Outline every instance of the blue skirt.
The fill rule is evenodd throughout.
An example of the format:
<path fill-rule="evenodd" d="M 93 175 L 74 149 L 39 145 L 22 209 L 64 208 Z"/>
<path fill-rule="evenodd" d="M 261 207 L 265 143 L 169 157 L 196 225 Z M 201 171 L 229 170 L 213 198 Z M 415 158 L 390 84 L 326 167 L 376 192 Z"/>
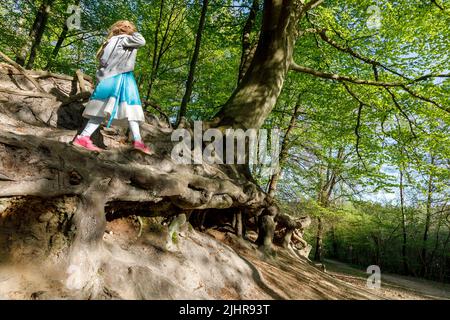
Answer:
<path fill-rule="evenodd" d="M 142 124 L 145 120 L 137 84 L 132 71 L 131 72 L 123 73 L 104 79 L 98 83 L 92 95 L 83 112 L 83 116 L 87 118 L 99 117 L 103 118 L 107 117 L 108 121 L 107 128 L 114 124 L 122 126 L 128 126 L 128 121 L 137 121 Z"/>

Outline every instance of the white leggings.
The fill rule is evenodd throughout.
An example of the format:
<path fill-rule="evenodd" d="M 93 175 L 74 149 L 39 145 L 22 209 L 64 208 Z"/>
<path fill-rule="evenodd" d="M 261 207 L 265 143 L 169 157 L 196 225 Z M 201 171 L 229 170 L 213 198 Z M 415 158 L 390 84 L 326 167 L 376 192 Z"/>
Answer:
<path fill-rule="evenodd" d="M 104 119 L 100 117 L 92 117 L 87 124 L 81 134 L 81 136 L 86 136 L 90 137 L 98 128 Z M 142 137 L 141 139 L 139 124 L 137 121 L 129 121 L 129 126 L 133 136 L 133 140 L 136 141 L 141 141 Z"/>

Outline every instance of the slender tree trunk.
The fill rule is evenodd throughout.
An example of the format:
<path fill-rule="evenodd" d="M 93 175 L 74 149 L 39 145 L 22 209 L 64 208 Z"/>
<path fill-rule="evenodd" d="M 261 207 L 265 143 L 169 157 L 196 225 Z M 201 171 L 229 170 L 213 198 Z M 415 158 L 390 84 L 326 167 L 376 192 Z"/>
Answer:
<path fill-rule="evenodd" d="M 340 170 L 334 167 L 330 164 L 328 164 L 326 175 L 326 180 L 324 185 L 322 181 L 320 183 L 322 184 L 319 189 L 319 193 L 317 198 L 317 202 L 324 208 L 329 207 L 333 191 L 338 181 L 338 177 Z M 322 262 L 323 256 L 323 242 L 324 224 L 323 217 L 317 217 L 318 225 L 316 239 L 316 245 L 315 250 L 314 259 Z M 341 148 L 337 151 L 336 160 L 342 161 L 344 154 L 344 150 L 345 149 Z M 321 169 L 320 175 L 322 175 L 322 171 Z M 330 153 L 331 156 L 331 150 Z"/>
<path fill-rule="evenodd" d="M 338 241 L 337 243 L 336 233 L 334 225 L 331 228 L 332 243 L 333 255 L 334 258 L 338 259 L 339 258 Z"/>
<path fill-rule="evenodd" d="M 380 239 L 379 235 L 375 234 L 373 234 L 372 237 L 374 242 L 375 248 L 375 264 L 379 266 L 380 266 L 380 258 L 381 252 L 380 243 Z"/>
<path fill-rule="evenodd" d="M 156 26 L 156 28 L 154 36 L 153 53 L 152 58 L 152 66 L 147 92 L 146 99 L 148 99 L 151 93 L 153 85 L 154 80 L 156 76 L 156 70 L 158 58 L 157 56 L 159 43 L 159 34 L 162 22 L 164 5 L 165 4 L 165 0 L 161 0 L 160 2 L 159 17 Z"/>
<path fill-rule="evenodd" d="M 407 243 L 407 237 L 406 220 L 406 216 L 404 208 L 404 194 L 403 175 L 403 171 L 400 167 L 400 184 L 399 188 L 400 196 L 400 205 L 402 220 L 402 234 L 403 238 L 402 247 L 402 252 L 403 270 L 405 274 L 409 274 L 409 269 L 408 267 L 406 251 Z"/>
<path fill-rule="evenodd" d="M 432 196 L 433 180 L 433 176 L 431 172 L 430 172 L 428 181 L 427 192 L 426 215 L 425 228 L 423 236 L 421 256 L 421 260 L 422 264 L 420 273 L 422 277 L 426 276 L 428 269 L 428 263 L 429 263 L 427 255 L 427 245 L 428 241 L 430 224 L 431 220 L 431 214 Z M 435 164 L 434 163 L 434 157 L 431 157 L 431 165 Z"/>
<path fill-rule="evenodd" d="M 450 226 L 449 228 L 449 232 L 447 237 L 443 244 L 443 246 L 441 258 L 441 264 L 440 262 L 441 268 L 439 280 L 444 283 L 444 279 L 447 268 L 446 269 L 447 263 L 447 261 L 450 261 L 447 254 L 447 247 L 450 242 Z"/>
<path fill-rule="evenodd" d="M 323 222 L 321 217 L 318 217 L 317 220 L 318 224 L 317 228 L 316 241 L 315 252 L 314 256 L 314 260 L 322 262 L 323 260 Z"/>
<path fill-rule="evenodd" d="M 196 67 L 200 52 L 202 37 L 205 25 L 207 11 L 208 9 L 209 0 L 203 0 L 201 15 L 196 37 L 195 49 L 191 60 L 189 73 L 188 76 L 185 93 L 182 100 L 179 112 L 177 117 L 176 126 L 180 123 L 181 118 L 186 115 L 187 107 L 188 103 L 190 102 L 193 89 L 195 72 Z"/>
<path fill-rule="evenodd" d="M 252 45 L 250 39 L 251 33 L 254 27 L 257 14 L 259 10 L 259 0 L 253 0 L 252 6 L 250 10 L 249 15 L 243 29 L 242 36 L 242 52 L 240 65 L 239 70 L 238 84 L 242 80 L 248 68 L 252 58 Z"/>
<path fill-rule="evenodd" d="M 298 23 L 303 13 L 301 2 L 292 0 L 265 0 L 264 5 L 264 15 L 258 45 L 251 63 L 242 80 L 230 98 L 215 116 L 213 122 L 219 127 L 231 126 L 235 128 L 260 128 L 263 123 L 275 105 L 292 62 L 293 49 L 298 32 Z"/>
<path fill-rule="evenodd" d="M 314 260 L 322 262 L 323 252 L 323 219 L 320 215 L 317 218 L 316 246 L 315 244 Z M 323 206 L 327 206 L 329 202 L 325 200 L 325 193 L 326 195 L 325 189 L 326 185 L 328 182 L 324 185 L 322 180 L 320 183 L 321 184 L 317 200 L 318 204 L 319 204 Z M 320 172 L 319 171 L 321 177 L 322 175 L 322 168 L 319 168 Z"/>
<path fill-rule="evenodd" d="M 68 28 L 66 24 L 65 23 L 62 31 L 60 35 L 49 59 L 48 60 L 47 64 L 44 69 L 47 70 L 48 70 L 53 67 L 54 62 L 56 59 L 62 46 L 62 45 L 66 38 L 68 33 Z"/>
<path fill-rule="evenodd" d="M 289 149 L 289 138 L 296 124 L 300 106 L 300 95 L 297 101 L 288 127 L 285 133 L 281 148 L 279 162 L 280 170 L 273 174 L 269 182 L 268 189 L 268 194 L 272 197 L 276 196 L 275 195 L 278 183 L 281 173 L 281 169 L 287 157 Z"/>
<path fill-rule="evenodd" d="M 28 54 L 29 53 L 28 61 L 26 67 L 29 69 L 33 68 L 34 62 L 37 52 L 37 50 L 40 45 L 47 24 L 48 18 L 50 14 L 51 8 L 55 0 L 44 0 L 39 9 L 37 13 L 32 27 L 29 34 L 29 42 L 24 46 L 22 48 L 20 52 L 16 58 L 16 62 L 23 66 L 25 65 L 25 61 Z"/>
<path fill-rule="evenodd" d="M 165 0 L 161 0 L 160 5 L 159 13 L 159 17 L 156 24 L 155 36 L 154 40 L 153 49 L 149 49 L 149 60 L 152 56 L 152 64 L 148 82 L 148 85 L 146 95 L 146 99 L 149 99 L 161 64 L 162 58 L 172 45 L 177 29 L 181 26 L 181 22 L 176 23 L 176 21 L 182 21 L 179 16 L 186 10 L 176 10 L 176 6 L 178 2 L 174 1 L 170 9 L 170 13 L 166 23 L 165 29 L 160 42 L 159 37 L 162 28 L 163 20 L 163 13 L 164 7 L 166 3 Z M 170 35 L 170 30 L 173 30 L 171 34 Z"/>
<path fill-rule="evenodd" d="M 434 276 L 438 273 L 438 269 L 434 270 L 433 269 L 435 265 L 434 263 L 436 255 L 438 251 L 440 243 L 440 235 L 442 223 L 442 217 L 439 217 L 437 227 L 435 233 L 434 249 L 430 252 L 428 259 L 428 266 L 427 271 L 428 271 L 424 276 L 428 274 L 432 275 L 434 279 L 437 276 Z"/>
<path fill-rule="evenodd" d="M 47 64 L 44 69 L 48 70 L 53 67 L 54 62 L 56 59 L 62 46 L 62 45 L 67 37 L 69 30 L 68 25 L 67 27 L 67 22 L 65 19 L 62 31 L 60 34 L 50 57 L 48 60 Z M 80 0 L 76 0 L 73 5 L 79 6 L 80 2 Z"/>

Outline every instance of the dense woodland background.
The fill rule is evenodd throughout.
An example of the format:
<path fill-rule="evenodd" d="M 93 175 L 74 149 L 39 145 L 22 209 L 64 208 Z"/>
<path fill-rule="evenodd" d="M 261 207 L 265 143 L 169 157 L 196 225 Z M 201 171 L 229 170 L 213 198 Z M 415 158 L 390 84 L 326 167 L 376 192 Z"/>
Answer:
<path fill-rule="evenodd" d="M 319 260 L 329 257 L 366 267 L 372 264 L 379 265 L 384 272 L 394 272 L 450 282 L 450 130 L 449 101 L 450 3 L 446 1 L 413 0 L 387 1 L 349 0 L 341 1 L 328 0 L 301 19 L 294 55 L 300 72 L 290 72 L 276 106 L 264 123 L 264 128 L 280 127 L 284 133 L 280 158 L 282 170 L 280 175 L 267 177 L 258 167 L 252 170 L 262 187 L 274 195 L 283 209 L 293 215 L 309 214 L 313 218 L 313 225 L 306 233 L 307 241 L 315 246 L 309 257 Z M 3 0 L 0 9 L 0 50 L 28 69 L 39 69 L 73 75 L 78 68 L 94 77 L 97 65 L 95 53 L 104 40 L 108 27 L 120 18 L 134 21 L 148 42 L 139 52 L 136 74 L 142 98 L 149 100 L 148 110 L 160 116 L 162 111 L 175 123 L 183 104 L 189 119 L 209 119 L 221 108 L 237 85 L 245 63 L 243 52 L 251 52 L 257 42 L 263 9 L 263 1 L 111 0 L 88 1 L 34 0 Z M 81 30 L 69 30 L 65 22 L 73 12 L 66 12 L 69 4 L 81 6 Z M 373 4 L 380 8 L 381 28 L 369 29 L 366 22 L 375 16 L 367 10 Z M 341 75 L 330 80 L 330 74 Z M 409 85 L 388 85 L 395 82 Z"/>

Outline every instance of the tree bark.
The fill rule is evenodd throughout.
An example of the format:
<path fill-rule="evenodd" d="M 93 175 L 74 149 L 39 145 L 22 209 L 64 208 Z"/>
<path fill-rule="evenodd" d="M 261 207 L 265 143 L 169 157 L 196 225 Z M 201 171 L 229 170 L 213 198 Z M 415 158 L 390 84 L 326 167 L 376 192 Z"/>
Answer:
<path fill-rule="evenodd" d="M 66 283 L 69 289 L 80 291 L 89 298 L 97 296 L 101 292 L 103 285 L 98 280 L 97 275 L 103 261 L 103 236 L 106 228 L 105 205 L 108 200 L 108 187 L 111 179 L 98 179 L 92 183 L 80 197 L 79 204 L 74 216 L 74 224 L 76 228 L 75 238 L 70 249 L 69 258 L 69 266 L 67 272 L 69 276 Z"/>
<path fill-rule="evenodd" d="M 281 229 L 282 233 L 282 245 L 284 248 L 288 248 L 290 242 L 294 243 L 297 242 L 301 242 L 304 247 L 306 246 L 306 241 L 302 240 L 303 230 L 310 226 L 311 220 L 309 216 L 305 216 L 298 218 L 294 218 L 285 213 L 281 212 L 276 215 L 275 220 L 277 228 Z"/>
<path fill-rule="evenodd" d="M 199 56 L 202 39 L 203 31 L 205 26 L 206 16 L 208 8 L 209 0 L 203 0 L 202 9 L 198 28 L 196 36 L 196 40 L 195 47 L 191 61 L 190 68 L 186 85 L 186 89 L 181 104 L 179 112 L 177 117 L 176 126 L 178 126 L 180 122 L 182 117 L 185 117 L 188 103 L 190 102 L 193 89 L 195 72 Z"/>
<path fill-rule="evenodd" d="M 288 248 L 292 238 L 292 236 L 295 230 L 294 228 L 287 228 L 286 232 L 285 233 L 283 238 L 282 247 L 286 249 Z"/>
<path fill-rule="evenodd" d="M 230 98 L 215 116 L 214 122 L 219 126 L 231 126 L 235 128 L 260 128 L 263 123 L 275 105 L 282 88 L 291 64 L 299 20 L 303 13 L 301 1 L 287 0 L 265 0 L 263 20 L 257 49 L 247 72 Z"/>
<path fill-rule="evenodd" d="M 264 215 L 258 218 L 258 238 L 256 242 L 258 245 L 268 249 L 270 248 L 272 243 L 275 230 L 275 224 L 272 216 L 268 215 Z"/>
<path fill-rule="evenodd" d="M 256 241 L 258 245 L 266 250 L 270 250 L 275 232 L 275 218 L 278 212 L 277 208 L 275 206 L 271 206 L 266 209 L 264 209 L 258 217 L 258 237 Z"/>
<path fill-rule="evenodd" d="M 259 10 L 259 0 L 253 0 L 252 6 L 250 10 L 249 15 L 243 29 L 242 36 L 242 52 L 240 65 L 239 70 L 238 83 L 241 82 L 247 70 L 252 59 L 252 53 L 253 49 L 250 40 L 251 33 L 254 27 L 257 14 Z"/>

